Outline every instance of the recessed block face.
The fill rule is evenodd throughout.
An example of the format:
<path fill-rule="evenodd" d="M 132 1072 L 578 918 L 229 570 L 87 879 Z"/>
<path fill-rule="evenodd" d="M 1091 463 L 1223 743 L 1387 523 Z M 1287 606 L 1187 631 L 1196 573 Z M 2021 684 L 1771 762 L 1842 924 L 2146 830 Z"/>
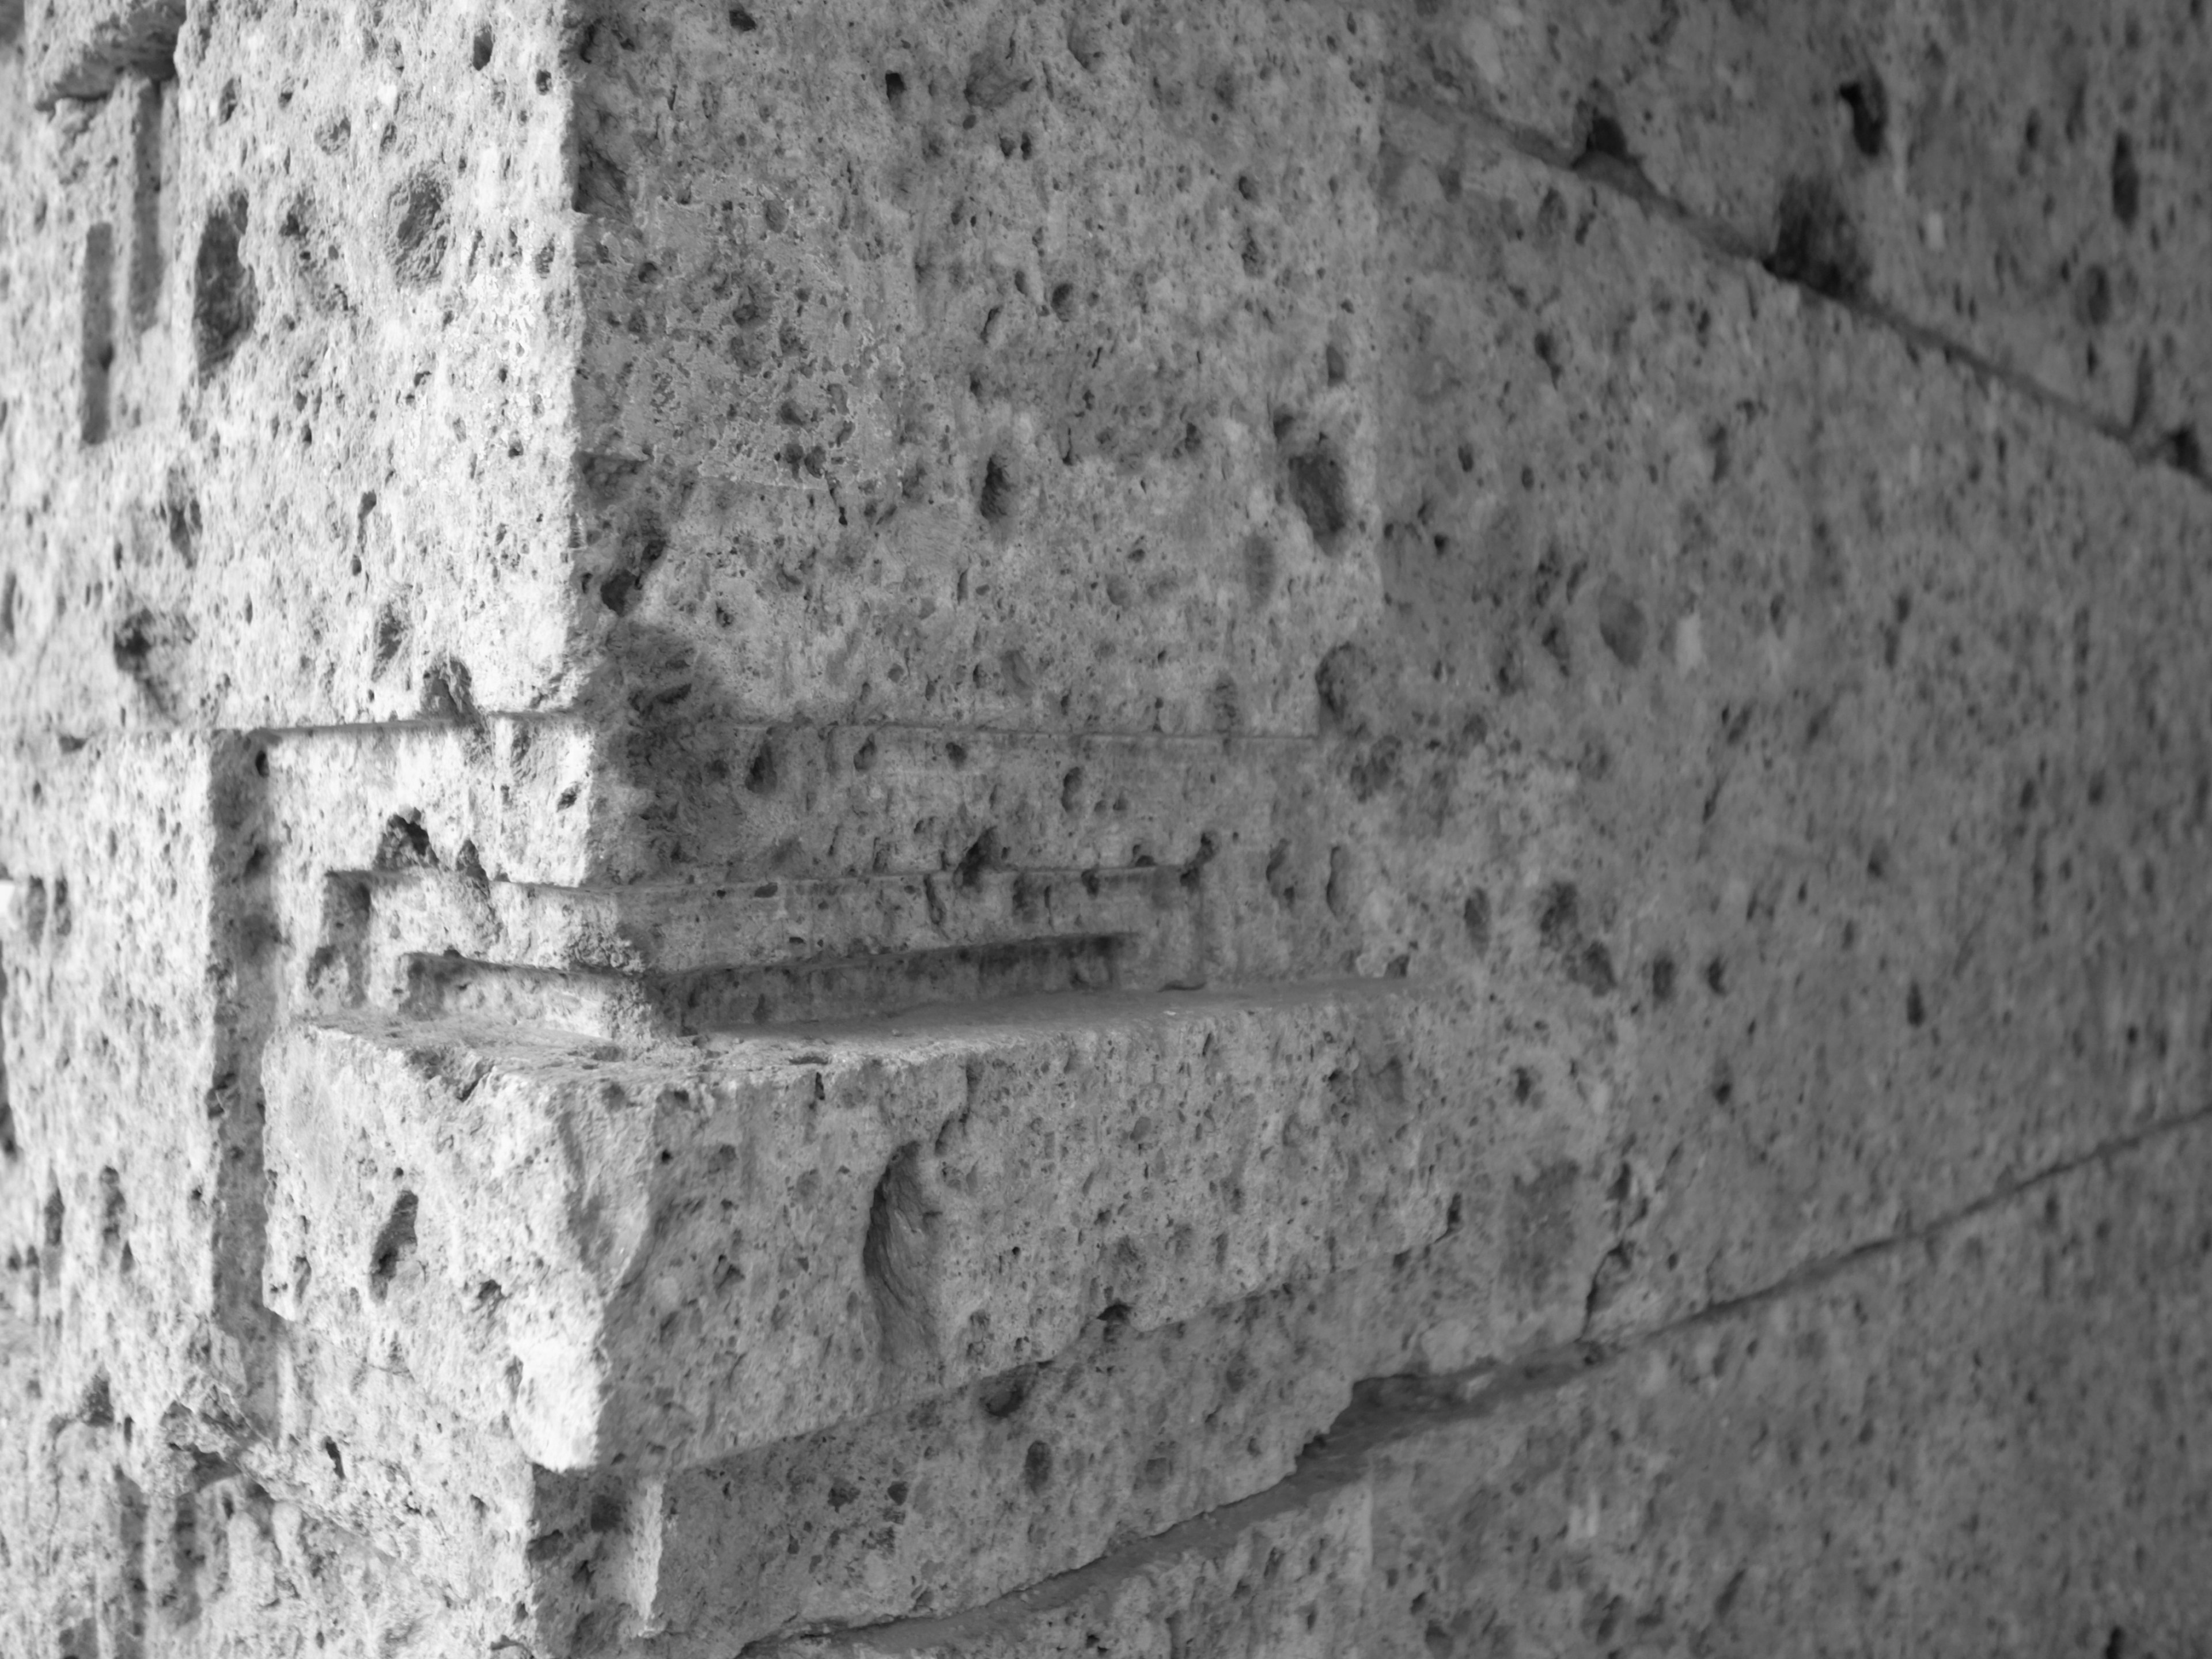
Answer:
<path fill-rule="evenodd" d="M 1413 84 L 1425 95 L 1498 116 L 1559 155 L 1633 164 L 1662 192 L 1790 279 L 1890 308 L 2170 453 L 2212 415 L 2212 356 L 2204 349 L 2203 267 L 2206 142 L 2186 112 L 2202 106 L 2208 84 L 2202 11 L 2188 0 L 2123 9 L 2014 4 L 1982 12 L 1906 4 L 1809 3 L 1762 9 L 1656 0 L 1600 10 L 1565 3 L 1494 9 L 1458 1 L 1398 9 Z"/>
<path fill-rule="evenodd" d="M 604 872 L 611 812 L 596 763 L 599 746 L 595 733 L 575 720 L 494 718 L 479 723 L 409 722 L 364 728 L 268 733 L 257 745 L 256 775 L 265 780 L 270 807 L 303 878 L 337 872 L 468 870 L 480 881 L 495 878 L 578 884 Z"/>
<path fill-rule="evenodd" d="M 579 269 L 586 307 L 577 408 L 592 590 L 617 652 L 644 682 L 686 678 L 698 711 L 1166 732 L 1308 730 L 1313 668 L 1348 618 L 1371 604 L 1372 305 L 1373 29 L 1325 8 L 958 10 L 854 4 L 738 12 L 654 4 L 590 16 L 577 27 Z"/>
<path fill-rule="evenodd" d="M 901 1021 L 884 1035 L 835 1028 L 641 1063 L 568 1047 L 487 1051 L 463 1029 L 357 1020 L 287 1032 L 270 1050 L 271 1305 L 374 1356 L 394 1352 L 433 1392 L 484 1420 L 503 1413 L 533 1460 L 568 1469 L 612 1457 L 677 1466 L 1057 1353 L 1103 1309 L 1151 1327 L 1266 1286 L 1409 1248 L 1445 1228 L 1433 1146 L 1449 1089 L 1404 1053 L 1393 998 L 1348 991 L 1260 998 L 1106 999 L 1012 1005 L 991 1020 Z"/>
<path fill-rule="evenodd" d="M 1484 734 L 1449 769 L 1403 775 L 1371 802 L 1385 949 L 1472 963 L 1521 1010 L 1577 1030 L 1576 1069 L 1614 1098 L 1598 1185 L 1620 1233 L 1591 1310 L 1625 1326 L 1770 1283 L 1779 1260 L 1815 1261 L 1950 1210 L 1979 1193 L 2191 1108 L 2204 1053 L 2187 981 L 2211 922 L 2195 887 L 2166 877 L 2202 860 L 2205 720 L 2178 686 L 2203 672 L 2203 491 L 2014 392 L 1713 254 L 1658 214 L 1412 112 L 1394 113 L 1392 429 L 1407 434 L 1382 477 L 1388 628 L 1364 638 L 1374 675 L 1349 702 L 1337 764 L 1366 769 L 1407 729 Z M 1540 1040 L 1514 1061 L 1531 1099 L 1563 1086 Z"/>

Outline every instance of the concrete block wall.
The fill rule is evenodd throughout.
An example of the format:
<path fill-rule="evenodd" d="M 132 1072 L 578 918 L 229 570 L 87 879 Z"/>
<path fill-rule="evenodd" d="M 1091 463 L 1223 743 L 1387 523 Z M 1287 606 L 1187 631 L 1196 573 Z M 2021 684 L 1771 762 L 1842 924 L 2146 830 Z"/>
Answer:
<path fill-rule="evenodd" d="M 28 0 L 0 34 L 0 1652 L 43 1656 L 1405 1655 L 1909 1652 L 2188 1654 L 2212 1626 L 2205 1411 L 2211 733 L 2201 103 L 2212 41 L 2192 0 L 2103 7 L 1259 0 L 1216 4 Z"/>

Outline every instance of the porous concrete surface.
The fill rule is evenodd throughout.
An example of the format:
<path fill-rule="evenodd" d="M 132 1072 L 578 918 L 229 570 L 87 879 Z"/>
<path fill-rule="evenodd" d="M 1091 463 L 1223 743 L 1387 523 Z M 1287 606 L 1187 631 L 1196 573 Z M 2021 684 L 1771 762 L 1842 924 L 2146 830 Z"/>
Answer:
<path fill-rule="evenodd" d="M 1881 309 L 2064 400 L 2138 449 L 2196 468 L 2212 386 L 2203 289 L 2192 272 L 2207 147 L 2188 115 L 2206 96 L 2202 11 L 2190 0 L 2122 7 L 1938 5 L 1925 0 L 1744 5 L 1728 0 L 1637 0 L 1626 6 L 1414 0 L 1411 38 L 1392 61 L 1394 84 L 1413 104 L 1501 126 L 1536 153 L 1657 194 L 1719 240 L 1825 293 Z"/>
<path fill-rule="evenodd" d="M 1375 202 L 1378 28 L 1319 8 L 955 8 L 854 3 L 813 5 L 749 30 L 696 7 L 629 6 L 584 24 L 577 45 L 578 284 L 590 319 L 577 393 L 584 480 L 613 653 L 650 690 L 680 652 L 692 689 L 685 708 L 988 726 L 1295 732 L 1310 729 L 1310 660 L 1374 596 L 1372 562 L 1348 556 L 1372 531 Z"/>
<path fill-rule="evenodd" d="M 1486 3 L 477 5 L 0 3 L 0 1651 L 66 1656 L 1406 1653 L 2191 1652 L 2203 1632 L 2205 1106 L 2208 801 L 2198 104 L 2212 58 L 2194 7 Z"/>
<path fill-rule="evenodd" d="M 1402 1057 L 1420 1026 L 1386 994 L 1328 985 L 1291 996 L 1085 994 L 1005 1001 L 986 1017 L 915 1013 L 855 1029 L 836 1022 L 629 1058 L 593 1042 L 522 1042 L 464 1023 L 336 1018 L 290 1030 L 267 1050 L 268 1306 L 400 1364 L 441 1400 L 511 1428 L 532 1461 L 564 1471 L 608 1462 L 676 1467 L 1059 1353 L 1100 1309 L 1147 1328 L 1255 1291 L 1427 1243 L 1448 1224 L 1440 1156 L 1455 1097 L 1443 1080 Z"/>

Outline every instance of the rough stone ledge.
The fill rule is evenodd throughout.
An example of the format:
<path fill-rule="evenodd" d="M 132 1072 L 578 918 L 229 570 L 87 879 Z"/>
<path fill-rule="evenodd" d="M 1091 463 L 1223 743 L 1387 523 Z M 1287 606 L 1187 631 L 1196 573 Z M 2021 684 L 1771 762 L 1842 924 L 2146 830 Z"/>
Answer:
<path fill-rule="evenodd" d="M 1433 1079 L 1402 1027 L 1420 1000 L 1402 981 L 1299 986 L 1254 994 L 1072 995 L 642 1052 L 465 1024 L 351 1017 L 281 1032 L 269 1049 L 270 1305 L 365 1352 L 392 1354 L 433 1392 L 482 1420 L 506 1420 L 533 1460 L 562 1469 L 609 1461 L 681 1467 L 1056 1354 L 1099 1310 L 1117 1305 L 1145 1328 L 1261 1288 L 1425 1243 L 1449 1224 L 1439 1154 L 1455 1084 Z"/>

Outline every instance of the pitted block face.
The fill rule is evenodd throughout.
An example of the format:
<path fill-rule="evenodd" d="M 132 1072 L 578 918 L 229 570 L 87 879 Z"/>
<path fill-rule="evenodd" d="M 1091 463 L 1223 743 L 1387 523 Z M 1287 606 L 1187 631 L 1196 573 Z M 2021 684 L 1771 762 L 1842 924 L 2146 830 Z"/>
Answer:
<path fill-rule="evenodd" d="M 286 1033 L 270 1053 L 271 1306 L 364 1354 L 393 1354 L 440 1397 L 483 1421 L 504 1417 L 534 1461 L 571 1471 L 620 1458 L 632 1468 L 670 1468 L 813 1429 L 1059 1353 L 1102 1309 L 1147 1329 L 1266 1288 L 1414 1248 L 1445 1230 L 1453 1084 L 1407 1066 L 1400 998 L 1351 984 L 1257 996 L 1055 997 L 1002 1004 L 985 1021 L 934 1012 L 852 1027 L 819 1026 L 641 1052 L 552 1037 L 497 1046 L 496 1028 L 355 1017 Z"/>
<path fill-rule="evenodd" d="M 796 717 L 1180 733 L 1309 731 L 1311 672 L 1340 629 L 1371 611 L 1376 431 L 1370 377 L 1378 281 L 1370 177 L 1377 161 L 1377 30 L 1353 33 L 1317 7 L 1261 13 L 1148 5 L 1073 26 L 1058 7 L 1014 15 L 854 3 L 763 16 L 748 30 L 714 10 L 647 6 L 589 23 L 578 34 L 580 274 L 587 317 L 577 389 L 589 556 L 611 648 L 641 677 L 674 641 L 688 651 L 695 688 L 676 721 L 772 707 Z"/>

